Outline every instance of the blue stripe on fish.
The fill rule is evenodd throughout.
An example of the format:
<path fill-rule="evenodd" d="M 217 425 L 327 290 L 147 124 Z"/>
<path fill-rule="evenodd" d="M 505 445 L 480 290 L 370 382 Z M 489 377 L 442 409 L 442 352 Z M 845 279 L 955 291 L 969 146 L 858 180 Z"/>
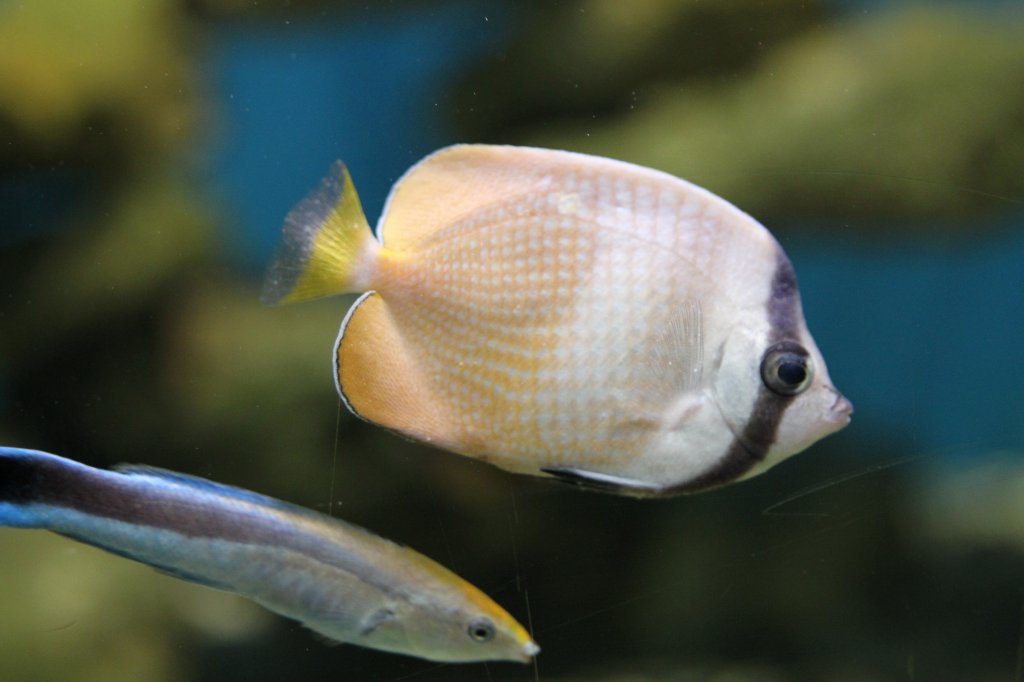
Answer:
<path fill-rule="evenodd" d="M 0 525 L 12 527 L 31 528 L 38 526 L 37 518 L 31 509 L 28 509 L 21 505 L 5 502 L 0 502 Z"/>
<path fill-rule="evenodd" d="M 4 447 L 0 452 L 0 501 L 14 506 L 25 505 L 19 513 L 11 512 L 11 519 L 21 519 L 21 525 L 49 527 L 56 509 L 67 509 L 93 516 L 174 530 L 187 536 L 205 536 L 234 535 L 218 532 L 216 519 L 205 518 L 186 505 L 174 504 L 154 504 L 152 485 L 129 483 L 129 476 L 95 469 L 45 452 Z"/>
<path fill-rule="evenodd" d="M 317 532 L 301 531 L 290 518 L 306 518 L 327 529 L 378 538 L 368 531 L 325 516 L 317 512 L 256 493 L 200 478 L 147 466 L 124 465 L 121 471 L 103 471 L 44 452 L 0 447 L 0 504 L 4 504 L 7 514 L 0 517 L 4 525 L 46 528 L 110 550 L 111 546 L 68 529 L 66 525 L 101 524 L 116 521 L 136 530 L 155 529 L 170 531 L 183 537 L 271 545 L 306 553 L 326 563 L 349 569 L 365 569 L 364 560 L 340 546 L 325 548 Z"/>
<path fill-rule="evenodd" d="M 84 465 L 40 451 L 6 447 L 0 447 L 0 526 L 50 529 L 69 538 L 94 546 L 116 555 L 147 564 L 160 571 L 176 577 L 220 589 L 227 589 L 223 582 L 154 561 L 144 553 L 98 540 L 99 531 L 109 526 L 109 519 L 125 516 L 130 506 L 117 503 L 116 497 L 100 502 L 96 490 L 90 490 L 90 484 L 107 483 L 100 489 L 107 493 L 112 492 L 108 474 Z M 196 487 L 221 488 L 226 492 L 229 487 L 193 478 Z M 250 492 L 251 500 L 262 499 L 267 502 L 279 502 Z M 240 497 L 248 491 L 233 489 Z M 186 475 L 173 475 L 184 482 Z M 142 474 L 145 467 L 139 467 L 138 474 Z M 210 486 L 198 486 L 203 481 Z"/>
<path fill-rule="evenodd" d="M 0 523 L 7 526 L 32 528 L 41 526 L 44 522 L 40 515 L 40 508 L 37 503 L 41 464 L 53 456 L 43 452 L 5 447 L 0 449 Z"/>
<path fill-rule="evenodd" d="M 188 537 L 224 538 L 240 541 L 254 541 L 253 529 L 233 523 L 224 524 L 218 515 L 199 513 L 211 504 L 221 505 L 222 498 L 286 513 L 317 518 L 322 515 L 308 509 L 250 491 L 201 478 L 144 465 L 121 465 L 113 471 L 99 470 L 46 452 L 13 448 L 0 448 L 0 503 L 6 508 L 0 515 L 3 525 L 26 527 L 48 527 L 55 509 L 68 509 L 95 516 L 175 531 Z M 160 491 L 179 491 L 174 498 L 160 497 Z M 181 492 L 180 488 L 189 488 L 199 493 L 193 497 Z M 43 507 L 53 507 L 45 513 Z"/>

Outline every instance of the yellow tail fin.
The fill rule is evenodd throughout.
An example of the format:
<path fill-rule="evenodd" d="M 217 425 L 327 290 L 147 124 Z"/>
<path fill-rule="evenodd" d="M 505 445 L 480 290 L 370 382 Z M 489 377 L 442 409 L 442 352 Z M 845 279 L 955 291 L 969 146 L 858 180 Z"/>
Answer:
<path fill-rule="evenodd" d="M 373 236 L 364 214 L 347 168 L 339 161 L 317 189 L 296 206 L 286 217 L 281 241 L 265 279 L 261 300 L 266 304 L 288 303 L 350 292 L 359 292 L 368 289 L 378 243 Z"/>

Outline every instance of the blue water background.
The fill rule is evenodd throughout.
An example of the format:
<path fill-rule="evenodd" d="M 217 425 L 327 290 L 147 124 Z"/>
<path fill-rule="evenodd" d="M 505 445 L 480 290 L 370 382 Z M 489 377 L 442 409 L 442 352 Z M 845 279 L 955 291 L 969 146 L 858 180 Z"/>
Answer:
<path fill-rule="evenodd" d="M 436 4 L 411 13 L 378 11 L 355 17 L 260 28 L 227 27 L 215 38 L 209 60 L 224 130 L 212 169 L 212 184 L 240 220 L 233 228 L 233 255 L 241 265 L 261 270 L 279 238 L 281 219 L 299 198 L 314 188 L 336 159 L 343 159 L 358 182 L 361 202 L 372 223 L 379 213 L 391 184 L 414 162 L 432 150 L 454 141 L 455 132 L 446 124 L 447 95 L 463 65 L 504 37 L 513 25 L 500 2 Z"/>
<path fill-rule="evenodd" d="M 955 236 L 941 233 L 935 239 L 866 237 L 842 234 L 843 226 L 821 226 L 822 237 L 789 239 L 785 245 L 797 268 L 807 317 L 836 384 L 851 398 L 856 409 L 851 435 L 870 442 L 878 438 L 898 437 L 918 454 L 972 456 L 999 449 L 1020 448 L 1024 442 L 1024 358 L 1019 347 L 1024 334 L 1024 216 L 1017 213 L 993 224 L 976 226 Z"/>

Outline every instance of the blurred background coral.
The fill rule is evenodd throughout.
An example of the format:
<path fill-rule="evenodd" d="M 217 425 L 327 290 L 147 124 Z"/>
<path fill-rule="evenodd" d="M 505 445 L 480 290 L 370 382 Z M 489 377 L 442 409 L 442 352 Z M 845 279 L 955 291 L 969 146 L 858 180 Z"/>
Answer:
<path fill-rule="evenodd" d="M 354 648 L 325 646 L 297 625 L 244 602 L 51 535 L 30 531 L 0 530 L 0 680 L 519 680 L 637 682 L 668 680 L 1024 680 L 1024 9 L 1018 1 L 887 3 L 853 0 L 436 1 L 259 3 L 236 0 L 11 0 L 0 7 L 0 443 L 44 449 L 98 466 L 137 461 L 213 478 L 333 513 L 421 550 L 474 582 L 532 627 L 543 650 L 535 669 L 507 664 L 444 666 Z M 348 163 L 372 222 L 392 182 L 421 155 L 456 141 L 534 144 L 608 155 L 656 167 L 704 185 L 759 218 L 778 236 L 797 267 L 808 318 L 837 385 L 857 406 L 852 427 L 755 480 L 691 498 L 646 502 L 583 493 L 411 444 L 349 416 L 335 395 L 329 353 L 349 299 L 273 309 L 258 305 L 259 283 L 285 214 L 340 157 Z"/>

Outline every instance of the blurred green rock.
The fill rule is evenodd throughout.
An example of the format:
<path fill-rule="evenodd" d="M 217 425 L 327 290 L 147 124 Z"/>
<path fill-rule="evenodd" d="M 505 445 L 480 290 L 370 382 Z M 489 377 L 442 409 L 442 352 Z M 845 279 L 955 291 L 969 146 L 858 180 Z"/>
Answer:
<path fill-rule="evenodd" d="M 514 25 L 516 33 L 508 46 L 482 60 L 464 77 L 455 99 L 454 119 L 470 140 L 534 134 L 561 119 L 576 117 L 591 122 L 629 113 L 646 101 L 648 89 L 661 85 L 676 88 L 707 80 L 735 81 L 747 74 L 770 49 L 820 25 L 825 13 L 821 1 L 777 0 L 768 4 L 759 0 L 723 0 L 716 2 L 680 2 L 676 0 L 646 0 L 637 3 L 612 0 L 585 0 L 569 3 L 530 3 Z"/>
<path fill-rule="evenodd" d="M 855 221 L 863 226 L 890 229 L 895 220 L 950 224 L 954 218 L 1019 205 L 1024 188 L 1024 86 L 1024 20 L 1017 14 L 979 16 L 946 9 L 918 7 L 910 11 L 873 13 L 859 20 L 829 25 L 797 37 L 763 57 L 751 75 L 734 83 L 646 81 L 642 103 L 623 116 L 550 123 L 523 132 L 521 142 L 607 155 L 658 168 L 703 185 L 765 221 L 828 218 L 833 222 Z"/>
<path fill-rule="evenodd" d="M 114 143 L 126 155 L 158 151 L 180 143 L 196 127 L 198 112 L 194 105 L 195 76 L 187 53 L 180 46 L 189 36 L 181 3 L 168 0 L 125 1 L 117 0 L 83 0 L 69 3 L 56 0 L 0 3 L 0 126 L 12 144 L 0 145 L 0 160 L 18 152 L 54 157 L 73 146 L 93 155 L 109 153 Z"/>
<path fill-rule="evenodd" d="M 189 672 L 178 651 L 189 639 L 189 631 L 228 641 L 255 635 L 271 619 L 264 611 L 240 598 L 162 576 L 152 569 L 45 532 L 5 529 L 0 535 L 0 551 L 4 566 L 0 590 L 0 603 L 5 604 L 0 619 L 0 679 L 21 682 L 47 682 L 61 679 L 88 682 L 106 682 L 112 680 L 143 680 L 155 682 L 186 679 Z"/>

